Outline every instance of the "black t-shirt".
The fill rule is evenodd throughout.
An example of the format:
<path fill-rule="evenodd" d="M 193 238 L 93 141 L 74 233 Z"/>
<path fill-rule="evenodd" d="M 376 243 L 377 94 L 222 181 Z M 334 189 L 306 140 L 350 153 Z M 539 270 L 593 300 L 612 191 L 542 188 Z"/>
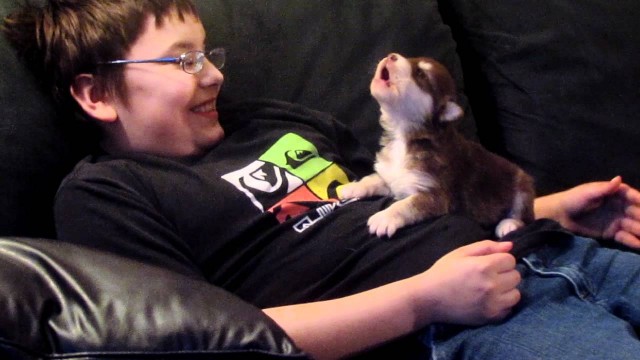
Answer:
<path fill-rule="evenodd" d="M 325 299 L 357 292 L 424 271 L 443 255 L 456 247 L 488 237 L 489 233 L 470 220 L 457 216 L 445 216 L 401 229 L 391 240 L 368 234 L 366 223 L 369 216 L 389 205 L 391 199 L 377 198 L 341 202 L 336 199 L 335 190 L 337 186 L 366 175 L 371 171 L 371 154 L 360 146 L 348 129 L 328 115 L 289 104 L 270 101 L 256 101 L 232 107 L 220 115 L 225 121 L 226 139 L 205 155 L 197 158 L 175 159 L 139 154 L 124 156 L 97 155 L 84 159 L 64 181 L 58 192 L 55 205 L 56 224 L 59 239 L 104 249 L 205 279 L 261 307 Z"/>

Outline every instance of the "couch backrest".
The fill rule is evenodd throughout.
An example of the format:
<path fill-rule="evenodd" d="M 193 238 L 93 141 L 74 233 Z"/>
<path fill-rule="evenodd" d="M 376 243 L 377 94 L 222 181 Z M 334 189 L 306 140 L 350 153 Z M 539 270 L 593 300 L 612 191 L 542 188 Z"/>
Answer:
<path fill-rule="evenodd" d="M 61 179 L 69 170 L 81 154 L 74 154 L 74 145 L 61 119 L 57 116 L 51 101 L 38 87 L 38 82 L 24 67 L 4 37 L 0 35 L 0 235 L 49 236 L 53 235 L 53 225 L 51 209 L 54 194 Z M 2 0 L 0 4 L 0 17 L 3 18 L 12 9 L 16 7 L 16 1 Z"/>
<path fill-rule="evenodd" d="M 436 0 L 415 1 L 385 0 L 348 1 L 336 0 L 309 1 L 291 0 L 260 1 L 244 0 L 233 1 L 210 0 L 198 1 L 208 33 L 210 46 L 221 45 L 228 49 L 228 62 L 224 70 L 226 79 L 222 94 L 224 100 L 235 100 L 256 97 L 270 97 L 301 104 L 335 115 L 339 120 L 351 125 L 355 132 L 368 147 L 377 149 L 380 131 L 378 105 L 370 95 L 369 85 L 376 66 L 381 59 L 393 51 L 409 56 L 431 56 L 443 62 L 452 72 L 460 89 L 460 103 L 466 108 L 467 100 L 463 92 L 462 73 L 451 31 L 442 21 Z M 475 137 L 475 126 L 469 110 L 466 118 L 460 125 L 467 136 Z"/>
<path fill-rule="evenodd" d="M 454 32 L 463 64 L 466 88 L 475 116 L 481 139 L 485 145 L 517 162 L 535 177 L 539 194 L 552 192 L 587 181 L 607 180 L 618 174 L 635 187 L 640 187 L 640 144 L 640 25 L 640 2 L 636 0 L 606 1 L 602 0 L 441 0 L 441 11 Z"/>

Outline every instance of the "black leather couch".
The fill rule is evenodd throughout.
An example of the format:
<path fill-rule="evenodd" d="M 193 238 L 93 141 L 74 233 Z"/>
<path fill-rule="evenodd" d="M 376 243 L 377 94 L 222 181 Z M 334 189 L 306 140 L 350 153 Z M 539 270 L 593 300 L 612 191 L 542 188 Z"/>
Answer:
<path fill-rule="evenodd" d="M 538 193 L 544 194 L 586 181 L 607 179 L 619 174 L 632 185 L 640 187 L 640 148 L 636 141 L 640 136 L 640 2 L 634 0 L 605 1 L 601 0 L 356 0 L 197 0 L 211 45 L 225 45 L 229 54 L 222 102 L 257 97 L 270 97 L 299 103 L 331 113 L 351 126 L 363 142 L 375 152 L 379 133 L 376 105 L 368 93 L 368 83 L 378 60 L 390 52 L 436 57 L 454 73 L 466 115 L 459 125 L 465 134 L 518 163 L 535 177 Z M 271 321 L 256 308 L 220 288 L 161 269 L 55 240 L 51 210 L 56 189 L 62 178 L 90 146 L 38 87 L 38 79 L 29 74 L 4 39 L 0 39 L 0 313 L 0 358 L 30 359 L 189 358 L 305 358 L 305 354 Z M 0 16 L 15 8 L 16 0 L 0 0 Z"/>

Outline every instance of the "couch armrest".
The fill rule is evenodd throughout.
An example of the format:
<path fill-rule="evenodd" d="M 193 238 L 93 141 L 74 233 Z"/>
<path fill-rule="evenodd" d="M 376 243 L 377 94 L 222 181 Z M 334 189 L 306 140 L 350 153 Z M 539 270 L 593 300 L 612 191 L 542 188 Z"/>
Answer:
<path fill-rule="evenodd" d="M 0 358 L 37 359 L 63 356 L 67 359 L 80 358 L 86 359 L 124 357 L 131 358 L 201 358 L 214 359 L 220 357 L 250 359 L 306 358 L 281 329 L 259 309 L 226 292 L 199 279 L 182 276 L 167 270 L 83 247 L 51 240 L 20 238 L 0 238 L 0 312 Z"/>

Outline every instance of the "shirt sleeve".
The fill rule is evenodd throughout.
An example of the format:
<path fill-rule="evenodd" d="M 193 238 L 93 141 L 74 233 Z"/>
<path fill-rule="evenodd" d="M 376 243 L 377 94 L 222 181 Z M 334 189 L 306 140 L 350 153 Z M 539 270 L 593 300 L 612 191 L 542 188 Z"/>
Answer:
<path fill-rule="evenodd" d="M 190 276 L 203 277 L 195 263 L 189 247 L 176 233 L 174 225 L 158 211 L 158 207 L 154 200 L 154 195 L 141 179 L 124 167 L 120 169 L 114 169 L 93 164 L 79 165 L 74 172 L 66 178 L 59 189 L 55 200 L 54 211 L 57 239 L 104 250 L 144 262 L 168 268 Z M 92 171 L 84 171 L 88 166 Z"/>

